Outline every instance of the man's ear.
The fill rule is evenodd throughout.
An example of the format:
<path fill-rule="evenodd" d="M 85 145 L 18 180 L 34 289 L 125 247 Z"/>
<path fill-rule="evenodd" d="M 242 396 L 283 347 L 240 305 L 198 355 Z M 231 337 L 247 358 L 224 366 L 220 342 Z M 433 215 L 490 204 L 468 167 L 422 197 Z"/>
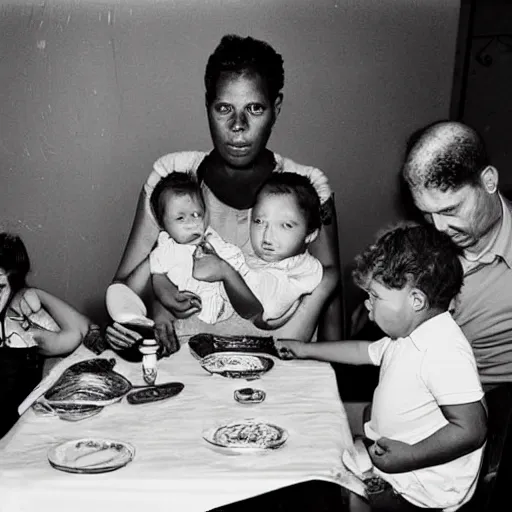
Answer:
<path fill-rule="evenodd" d="M 410 293 L 410 297 L 412 304 L 413 310 L 416 312 L 420 312 L 428 306 L 428 301 L 426 296 L 423 291 L 422 291 L 417 288 L 413 288 Z"/>
<path fill-rule="evenodd" d="M 316 230 L 306 236 L 305 241 L 306 244 L 309 244 L 313 242 L 317 237 L 319 233 L 319 229 L 316 229 Z"/>
<path fill-rule="evenodd" d="M 497 192 L 498 188 L 499 177 L 498 172 L 496 168 L 492 166 L 487 166 L 482 172 L 481 170 L 480 179 L 481 183 L 484 188 L 489 194 L 493 194 Z"/>

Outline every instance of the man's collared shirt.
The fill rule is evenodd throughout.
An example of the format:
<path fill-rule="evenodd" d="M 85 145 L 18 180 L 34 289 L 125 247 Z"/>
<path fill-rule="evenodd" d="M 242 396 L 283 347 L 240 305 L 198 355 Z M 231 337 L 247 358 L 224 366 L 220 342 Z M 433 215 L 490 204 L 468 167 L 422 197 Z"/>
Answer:
<path fill-rule="evenodd" d="M 465 271 L 463 287 L 455 302 L 454 318 L 470 342 L 475 355 L 481 379 L 484 385 L 489 385 L 512 381 L 512 205 L 500 196 L 503 210 L 502 222 L 497 236 L 491 247 L 475 261 L 471 261 L 462 256 L 461 261 Z"/>

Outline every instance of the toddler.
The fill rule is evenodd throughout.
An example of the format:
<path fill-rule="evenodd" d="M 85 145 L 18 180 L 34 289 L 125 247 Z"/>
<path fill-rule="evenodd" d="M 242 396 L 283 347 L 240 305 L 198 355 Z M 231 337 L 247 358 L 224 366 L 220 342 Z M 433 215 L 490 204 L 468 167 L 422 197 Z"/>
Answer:
<path fill-rule="evenodd" d="M 448 311 L 451 300 L 458 294 L 463 282 L 463 272 L 456 248 L 447 235 L 430 226 L 400 226 L 386 233 L 356 259 L 355 282 L 369 294 L 365 303 L 371 318 L 387 335 L 377 342 L 347 341 L 307 344 L 291 341 L 276 342 L 279 353 L 285 358 L 296 357 L 358 365 L 371 364 L 380 366 L 379 383 L 375 391 L 369 421 L 363 425 L 375 473 L 385 481 L 384 490 L 378 496 L 368 493 L 369 504 L 363 503 L 353 495 L 352 503 L 358 509 L 404 511 L 431 509 L 453 511 L 469 500 L 475 489 L 486 432 L 486 415 L 482 402 L 483 394 L 470 344 Z"/>

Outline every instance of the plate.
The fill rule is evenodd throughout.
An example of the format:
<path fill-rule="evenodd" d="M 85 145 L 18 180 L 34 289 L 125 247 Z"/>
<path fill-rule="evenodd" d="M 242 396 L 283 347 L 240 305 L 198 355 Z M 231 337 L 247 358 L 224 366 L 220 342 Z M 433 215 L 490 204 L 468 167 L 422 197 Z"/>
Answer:
<path fill-rule="evenodd" d="M 89 438 L 83 438 L 81 439 L 71 440 L 51 447 L 48 452 L 48 459 L 50 464 L 55 468 L 62 471 L 73 473 L 93 474 L 113 471 L 122 467 L 129 463 L 133 458 L 135 454 L 135 448 L 127 443 L 107 439 Z"/>
<path fill-rule="evenodd" d="M 274 362 L 271 358 L 255 355 L 243 354 L 232 352 L 224 352 L 211 354 L 203 358 L 200 362 L 201 366 L 207 371 L 212 374 L 218 374 L 224 377 L 235 378 L 247 378 L 256 377 L 270 370 L 274 366 Z"/>
<path fill-rule="evenodd" d="M 286 430 L 272 423 L 256 419 L 245 419 L 243 420 L 233 421 L 226 424 L 208 429 L 203 432 L 203 437 L 206 441 L 214 446 L 243 452 L 252 451 L 262 451 L 276 449 L 280 447 L 286 442 L 288 435 Z"/>
<path fill-rule="evenodd" d="M 52 407 L 67 407 L 72 408 L 78 405 L 83 406 L 96 406 L 103 407 L 117 402 L 128 392 L 132 389 L 131 383 L 122 375 L 112 369 L 116 361 L 98 358 L 79 362 L 66 369 L 56 382 L 46 391 L 40 400 Z"/>
<path fill-rule="evenodd" d="M 193 356 L 198 359 L 202 359 L 207 356 L 214 353 L 227 352 L 252 353 L 270 355 L 270 356 L 279 357 L 272 337 L 244 336 L 223 336 L 204 333 L 200 333 L 191 337 L 188 343 L 189 349 Z"/>
<path fill-rule="evenodd" d="M 152 328 L 154 324 L 153 320 L 147 318 L 147 310 L 145 304 L 137 294 L 127 286 L 121 283 L 114 283 L 107 288 L 106 295 L 106 304 L 107 310 L 111 318 L 116 322 L 123 324 L 131 324 L 144 326 Z"/>

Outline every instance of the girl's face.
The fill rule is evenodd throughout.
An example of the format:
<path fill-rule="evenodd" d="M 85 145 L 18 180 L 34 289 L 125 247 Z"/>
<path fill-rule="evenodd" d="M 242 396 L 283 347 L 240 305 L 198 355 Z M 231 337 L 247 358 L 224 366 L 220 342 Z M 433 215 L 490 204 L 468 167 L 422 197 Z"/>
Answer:
<path fill-rule="evenodd" d="M 303 253 L 308 243 L 316 239 L 317 231 L 308 234 L 307 218 L 300 209 L 294 196 L 290 194 L 273 194 L 261 193 L 252 211 L 250 232 L 251 244 L 256 256 L 266 262 L 275 262 Z"/>
<path fill-rule="evenodd" d="M 11 288 L 9 283 L 7 274 L 4 269 L 0 268 L 0 312 L 3 312 L 6 306 L 10 296 L 11 292 Z"/>
<path fill-rule="evenodd" d="M 394 289 L 386 287 L 376 280 L 372 279 L 367 290 L 369 297 L 364 303 L 369 312 L 369 318 L 377 324 L 383 332 L 393 339 L 409 335 L 413 328 L 414 318 L 414 310 L 412 304 L 411 286 L 407 285 L 401 289 Z"/>
<path fill-rule="evenodd" d="M 208 119 L 212 141 L 215 148 L 227 165 L 234 169 L 242 169 L 250 167 L 265 148 L 275 121 L 280 111 L 282 98 L 280 96 L 271 104 L 264 81 L 258 74 L 248 74 L 242 75 L 231 73 L 224 73 L 218 80 L 215 99 L 207 105 Z"/>
<path fill-rule="evenodd" d="M 206 222 L 204 206 L 199 198 L 194 195 L 177 195 L 170 191 L 165 191 L 161 196 L 160 201 L 165 201 L 165 203 L 162 219 L 164 228 L 173 240 L 181 244 L 197 244 L 201 240 L 206 228 Z"/>

